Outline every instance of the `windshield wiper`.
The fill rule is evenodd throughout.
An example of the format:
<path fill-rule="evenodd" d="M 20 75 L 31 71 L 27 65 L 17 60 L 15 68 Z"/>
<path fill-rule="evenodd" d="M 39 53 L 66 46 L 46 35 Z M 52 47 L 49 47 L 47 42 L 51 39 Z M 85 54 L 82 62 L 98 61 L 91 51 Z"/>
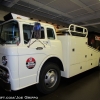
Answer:
<path fill-rule="evenodd" d="M 0 37 L 0 44 L 3 44 L 1 45 L 5 44 L 6 40 L 5 40 Z"/>

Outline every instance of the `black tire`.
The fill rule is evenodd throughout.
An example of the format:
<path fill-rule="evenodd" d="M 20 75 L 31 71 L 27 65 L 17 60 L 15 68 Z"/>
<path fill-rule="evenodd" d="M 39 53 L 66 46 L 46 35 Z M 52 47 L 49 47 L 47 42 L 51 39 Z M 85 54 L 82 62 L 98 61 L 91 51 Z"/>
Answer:
<path fill-rule="evenodd" d="M 57 89 L 58 86 L 60 82 L 61 74 L 60 70 L 58 66 L 59 65 L 54 64 L 56 63 L 49 62 L 47 63 L 42 67 L 39 78 L 39 83 L 37 85 L 38 90 L 44 94 L 48 94 L 52 92 Z"/>

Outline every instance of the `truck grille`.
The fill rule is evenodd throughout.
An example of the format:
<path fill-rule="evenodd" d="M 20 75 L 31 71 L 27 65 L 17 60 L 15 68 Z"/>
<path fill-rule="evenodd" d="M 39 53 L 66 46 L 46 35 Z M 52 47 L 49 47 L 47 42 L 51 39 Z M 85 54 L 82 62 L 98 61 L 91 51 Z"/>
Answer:
<path fill-rule="evenodd" d="M 10 83 L 8 79 L 9 79 L 9 74 L 8 69 L 4 68 L 5 67 L 0 66 L 0 86 L 5 89 L 5 90 L 10 91 L 11 89 Z"/>

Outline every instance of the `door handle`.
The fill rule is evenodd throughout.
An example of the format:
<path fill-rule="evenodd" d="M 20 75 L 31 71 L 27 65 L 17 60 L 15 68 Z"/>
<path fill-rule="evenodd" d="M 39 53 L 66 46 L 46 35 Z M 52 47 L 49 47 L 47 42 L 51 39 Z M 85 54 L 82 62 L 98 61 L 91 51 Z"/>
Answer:
<path fill-rule="evenodd" d="M 37 47 L 36 50 L 42 50 L 44 48 L 42 47 Z"/>

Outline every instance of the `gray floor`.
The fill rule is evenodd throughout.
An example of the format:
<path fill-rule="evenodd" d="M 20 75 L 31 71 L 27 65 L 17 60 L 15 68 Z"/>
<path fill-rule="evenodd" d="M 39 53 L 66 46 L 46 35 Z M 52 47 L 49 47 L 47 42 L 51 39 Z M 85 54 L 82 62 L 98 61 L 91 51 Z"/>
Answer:
<path fill-rule="evenodd" d="M 4 96 L 7 97 L 13 97 L 18 96 L 20 98 L 21 96 L 24 100 L 25 97 L 27 99 L 28 98 L 36 100 L 35 97 L 37 98 L 37 96 L 39 100 L 100 100 L 100 69 L 96 68 L 93 69 L 76 76 L 69 79 L 63 78 L 62 78 L 59 86 L 57 90 L 50 94 L 46 95 L 41 94 L 37 89 L 35 85 L 15 92 L 5 92 L 1 87 L 0 97 Z"/>

